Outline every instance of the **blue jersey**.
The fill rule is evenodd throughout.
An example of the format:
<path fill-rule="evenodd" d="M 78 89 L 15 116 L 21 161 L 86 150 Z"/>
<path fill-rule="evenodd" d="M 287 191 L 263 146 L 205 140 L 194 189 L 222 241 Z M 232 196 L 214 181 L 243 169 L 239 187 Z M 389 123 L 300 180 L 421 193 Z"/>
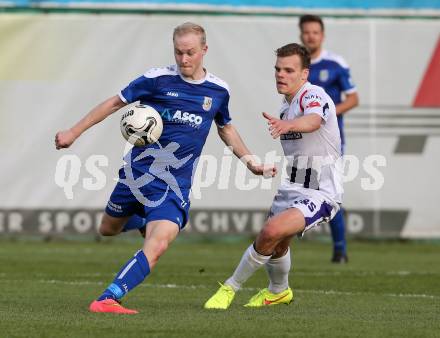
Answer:
<path fill-rule="evenodd" d="M 348 94 L 356 92 L 356 88 L 352 81 L 350 74 L 350 69 L 342 57 L 324 50 L 318 58 L 312 61 L 310 68 L 310 73 L 308 79 L 312 84 L 322 87 L 331 98 L 336 105 L 342 102 L 342 93 Z M 338 122 L 342 144 L 345 144 L 343 128 L 343 115 L 338 115 Z"/>
<path fill-rule="evenodd" d="M 231 122 L 228 108 L 229 98 L 228 85 L 222 80 L 207 72 L 205 78 L 195 81 L 188 80 L 182 77 L 176 65 L 166 67 L 150 69 L 143 75 L 133 81 L 121 91 L 120 98 L 126 103 L 139 102 L 154 107 L 163 118 L 163 132 L 157 143 L 143 147 L 133 147 L 130 156 L 131 167 L 135 179 L 146 173 L 154 174 L 155 178 L 147 187 L 162 190 L 173 185 L 185 190 L 191 187 L 193 173 L 197 165 L 197 161 L 200 155 L 213 121 L 221 127 Z"/>

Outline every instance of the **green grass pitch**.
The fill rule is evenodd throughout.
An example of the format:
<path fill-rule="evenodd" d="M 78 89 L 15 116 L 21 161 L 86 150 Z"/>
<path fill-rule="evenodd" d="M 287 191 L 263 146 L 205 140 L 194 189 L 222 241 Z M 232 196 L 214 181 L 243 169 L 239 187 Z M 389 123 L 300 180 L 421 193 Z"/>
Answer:
<path fill-rule="evenodd" d="M 258 289 L 267 285 L 266 273 L 262 269 L 247 282 L 246 288 L 238 293 L 231 308 L 226 311 L 207 311 L 202 308 L 203 303 L 217 288 L 217 281 L 222 281 L 230 275 L 250 241 L 209 243 L 176 241 L 150 276 L 124 299 L 125 306 L 139 310 L 140 314 L 132 316 L 88 313 L 88 303 L 99 294 L 111 280 L 120 267 L 137 249 L 141 242 L 116 239 L 110 242 L 52 242 L 0 241 L 0 337 L 242 337 L 439 337 L 440 327 L 440 245 L 436 243 L 403 243 L 391 242 L 350 244 L 350 264 L 340 266 L 329 263 L 331 244 L 307 241 L 295 241 L 292 247 L 294 268 L 290 275 L 290 282 L 295 294 L 295 302 L 288 306 L 282 305 L 260 309 L 249 309 L 242 306 Z"/>

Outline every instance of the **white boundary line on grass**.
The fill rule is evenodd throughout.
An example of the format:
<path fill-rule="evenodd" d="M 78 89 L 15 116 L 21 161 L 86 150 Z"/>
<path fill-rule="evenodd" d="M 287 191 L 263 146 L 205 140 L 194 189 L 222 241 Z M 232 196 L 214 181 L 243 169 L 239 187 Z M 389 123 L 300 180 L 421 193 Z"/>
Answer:
<path fill-rule="evenodd" d="M 367 292 L 350 292 L 330 290 L 299 289 L 294 289 L 295 292 L 317 294 L 351 296 L 363 296 L 367 295 L 392 297 L 403 298 L 410 298 L 433 299 L 440 299 L 440 296 L 436 295 L 422 294 L 409 294 L 397 293 L 399 294 L 391 293 L 378 294 Z M 140 287 L 155 288 L 182 289 L 190 289 L 194 290 L 211 288 L 211 286 L 202 285 L 189 285 L 167 284 L 151 284 L 145 283 L 140 285 Z M 49 280 L 41 279 L 36 282 L 43 284 L 55 284 L 79 286 L 86 285 L 104 285 L 104 282 L 98 281 L 67 281 L 51 279 Z M 18 282 L 20 283 L 29 281 L 31 280 L 12 280 L 0 279 L 0 283 L 7 283 Z M 258 288 L 243 288 L 244 291 L 258 291 Z M 215 285 L 212 286 L 214 290 Z"/>
<path fill-rule="evenodd" d="M 289 275 L 290 277 L 295 278 L 295 276 L 329 277 L 342 276 L 358 277 L 373 276 L 396 276 L 400 277 L 419 276 L 438 276 L 440 273 L 429 271 L 421 271 L 413 272 L 404 270 L 390 271 L 357 271 L 346 270 L 342 271 L 324 271 L 320 272 L 310 271 L 291 271 Z M 114 278 L 116 274 L 94 272 L 96 273 L 75 273 L 64 275 L 67 277 L 76 278 L 103 277 Z M 203 272 L 203 276 L 215 277 L 219 275 L 219 278 L 224 277 L 224 273 L 208 272 Z M 193 276 L 195 272 L 182 272 L 180 276 Z M 46 273 L 35 273 L 36 278 L 37 277 L 43 278 L 49 275 Z M 5 277 L 6 273 L 0 273 L 0 277 Z"/>
<path fill-rule="evenodd" d="M 363 296 L 367 295 L 378 296 L 385 296 L 389 297 L 408 298 L 435 299 L 440 299 L 440 296 L 435 295 L 423 294 L 401 294 L 403 293 L 396 294 L 392 293 L 378 294 L 366 292 L 349 292 L 330 290 L 317 290 L 295 289 L 294 292 L 317 294 L 332 295 L 355 296 Z M 184 289 L 204 289 L 211 288 L 211 286 L 202 285 L 189 285 L 167 284 L 151 284 L 145 283 L 140 285 L 141 287 L 154 288 Z M 77 286 L 82 285 L 102 285 L 105 283 L 98 281 L 65 281 L 52 279 L 48 280 L 40 279 L 37 283 L 46 284 L 52 284 L 75 285 Z M 258 288 L 244 288 L 241 290 L 250 291 L 258 291 Z M 8 282 L 24 282 L 24 280 L 21 281 L 11 280 Z M 4 282 L 6 280 L 0 280 L 0 282 Z M 214 290 L 215 285 L 212 286 Z"/>

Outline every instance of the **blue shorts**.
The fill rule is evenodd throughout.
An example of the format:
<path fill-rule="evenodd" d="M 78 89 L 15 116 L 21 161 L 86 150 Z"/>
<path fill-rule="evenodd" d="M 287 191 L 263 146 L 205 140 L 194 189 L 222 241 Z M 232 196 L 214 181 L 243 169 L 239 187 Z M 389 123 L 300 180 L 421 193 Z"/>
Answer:
<path fill-rule="evenodd" d="M 141 195 L 136 197 L 127 185 L 118 181 L 115 188 L 112 193 L 108 202 L 105 212 L 112 217 L 124 217 L 136 214 L 145 219 L 147 223 L 151 221 L 160 220 L 168 220 L 177 224 L 180 230 L 184 228 L 189 218 L 189 207 L 190 209 L 189 195 L 190 189 L 181 190 L 183 202 L 172 189 L 164 187 L 162 188 L 152 187 L 148 190 L 148 186 L 143 187 Z"/>

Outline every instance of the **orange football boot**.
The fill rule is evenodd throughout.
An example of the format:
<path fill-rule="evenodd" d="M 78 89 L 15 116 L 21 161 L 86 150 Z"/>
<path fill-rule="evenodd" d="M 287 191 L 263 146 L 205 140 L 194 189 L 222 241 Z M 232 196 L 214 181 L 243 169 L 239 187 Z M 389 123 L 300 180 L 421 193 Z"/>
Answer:
<path fill-rule="evenodd" d="M 117 301 L 113 299 L 105 299 L 100 301 L 96 300 L 91 303 L 89 307 L 90 312 L 101 313 L 107 313 L 128 314 L 136 314 L 139 312 L 138 311 L 130 309 L 125 308 Z"/>

